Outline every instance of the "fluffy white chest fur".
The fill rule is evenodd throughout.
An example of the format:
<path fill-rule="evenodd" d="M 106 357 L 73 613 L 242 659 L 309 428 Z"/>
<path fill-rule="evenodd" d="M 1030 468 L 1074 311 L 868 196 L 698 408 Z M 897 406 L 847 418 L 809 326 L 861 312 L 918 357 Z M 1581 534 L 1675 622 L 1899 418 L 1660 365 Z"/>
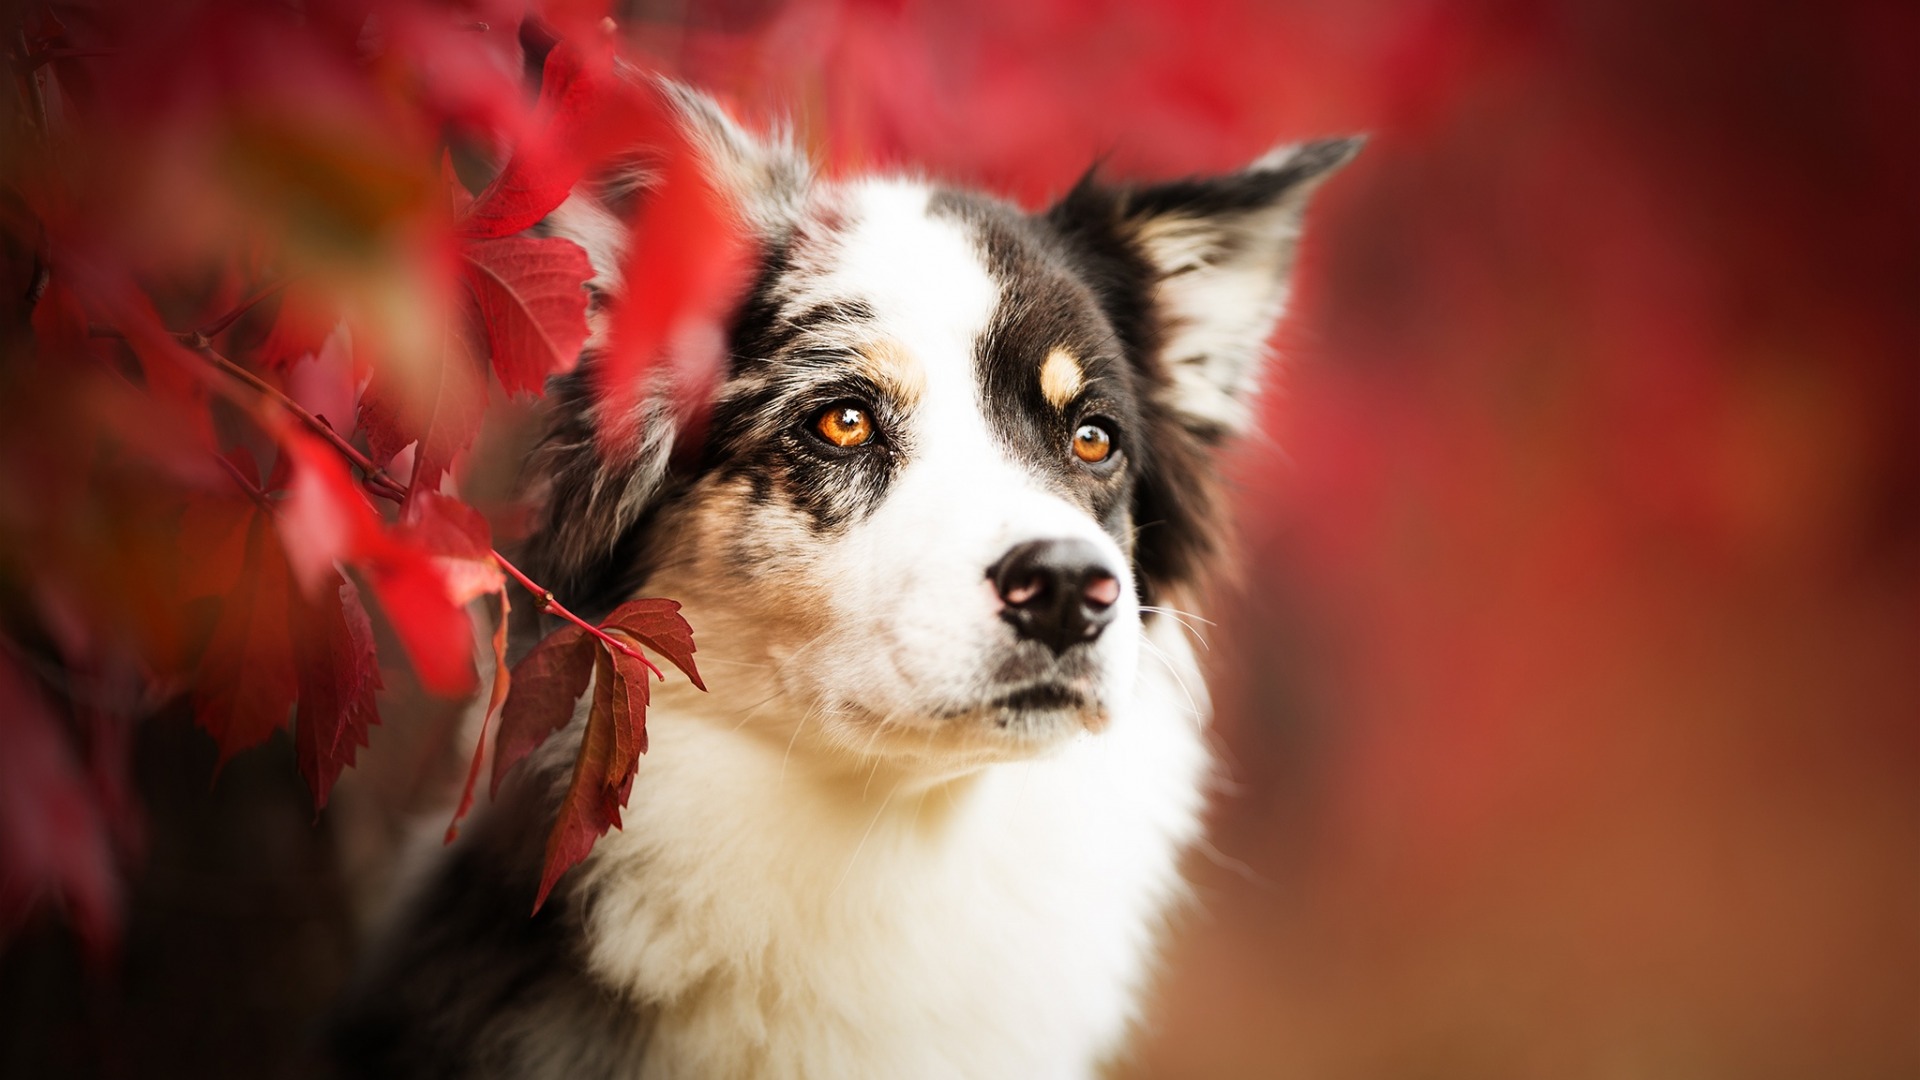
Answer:
<path fill-rule="evenodd" d="M 627 830 L 604 839 L 593 863 L 588 936 L 593 973 L 658 1008 L 640 1077 L 1084 1077 L 1118 1048 L 1135 1011 L 1163 919 L 1180 894 L 1177 856 L 1198 833 L 1207 763 L 1202 728 L 1206 698 L 1179 626 L 1164 618 L 1153 623 L 1136 689 L 1099 736 L 1083 736 L 1042 759 L 1005 764 L 943 783 L 865 772 L 840 772 L 686 707 L 719 704 L 677 694 L 652 714 L 653 746 L 631 803 Z"/>

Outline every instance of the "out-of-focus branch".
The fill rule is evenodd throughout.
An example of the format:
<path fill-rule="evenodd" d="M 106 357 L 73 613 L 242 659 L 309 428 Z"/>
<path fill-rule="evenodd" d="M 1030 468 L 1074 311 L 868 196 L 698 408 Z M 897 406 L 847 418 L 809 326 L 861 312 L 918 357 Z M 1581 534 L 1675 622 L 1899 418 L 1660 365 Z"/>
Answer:
<path fill-rule="evenodd" d="M 205 331 L 191 331 L 175 335 L 181 342 L 204 358 L 218 371 L 250 388 L 262 399 L 287 412 L 322 439 L 361 471 L 366 489 L 397 503 L 405 503 L 410 487 L 399 482 L 323 420 L 256 375 L 215 351 Z M 499 569 L 533 596 L 538 609 L 570 622 L 600 641 L 605 647 L 644 664 L 656 677 L 664 679 L 663 672 L 635 647 L 611 635 L 569 610 L 548 590 L 518 568 L 495 548 L 489 554 Z M 258 294 L 243 302 L 238 309 L 211 322 L 208 326 L 225 328 L 266 296 Z M 240 473 L 226 462 L 232 475 L 240 479 Z"/>

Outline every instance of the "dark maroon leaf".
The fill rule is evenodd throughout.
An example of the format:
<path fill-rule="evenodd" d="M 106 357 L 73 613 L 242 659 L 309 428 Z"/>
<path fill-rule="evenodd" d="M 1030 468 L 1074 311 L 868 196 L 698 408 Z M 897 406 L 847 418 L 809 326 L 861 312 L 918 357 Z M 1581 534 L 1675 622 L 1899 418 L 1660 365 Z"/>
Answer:
<path fill-rule="evenodd" d="M 693 655 L 696 650 L 691 627 L 679 613 L 681 606 L 677 601 L 659 598 L 643 598 L 628 602 L 615 609 L 603 622 L 604 626 L 624 630 L 646 646 L 665 658 L 686 675 L 697 688 L 706 689 L 695 665 Z"/>

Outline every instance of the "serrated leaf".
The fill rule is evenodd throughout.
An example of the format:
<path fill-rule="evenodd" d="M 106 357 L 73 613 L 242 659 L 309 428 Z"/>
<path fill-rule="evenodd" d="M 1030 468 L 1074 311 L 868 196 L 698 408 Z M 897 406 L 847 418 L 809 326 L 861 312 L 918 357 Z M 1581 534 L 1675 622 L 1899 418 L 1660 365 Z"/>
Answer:
<path fill-rule="evenodd" d="M 461 697 L 473 691 L 477 678 L 473 663 L 470 621 L 463 607 L 451 601 L 444 578 L 425 556 L 415 551 L 399 550 L 361 563 L 384 612 L 425 689 L 440 696 Z"/>
<path fill-rule="evenodd" d="M 450 596 L 457 603 L 464 604 L 479 596 L 502 590 L 506 581 L 492 555 L 490 529 L 483 515 L 458 499 L 435 492 L 421 491 L 410 496 L 399 536 L 427 553 L 446 579 Z"/>
<path fill-rule="evenodd" d="M 488 728 L 510 695 L 512 676 L 506 661 L 507 638 L 511 606 L 506 590 L 502 587 L 498 593 L 500 607 L 498 619 L 492 635 L 492 646 L 494 658 L 494 676 L 487 709 L 482 721 L 460 800 L 446 830 L 444 842 L 450 844 L 456 839 L 459 823 L 471 809 L 474 801 L 477 782 L 485 756 Z"/>
<path fill-rule="evenodd" d="M 584 249 L 566 239 L 517 236 L 465 242 L 461 249 L 463 275 L 477 305 L 495 375 L 508 393 L 537 396 L 543 392 L 547 377 L 573 369 L 587 335 L 585 282 L 594 275 Z"/>
<path fill-rule="evenodd" d="M 545 849 L 541 882 L 533 909 L 537 913 L 560 876 L 587 856 L 596 840 L 618 824 L 625 792 L 614 794 L 609 779 L 620 770 L 616 710 L 616 673 L 610 653 L 597 640 L 589 639 L 594 646 L 593 701 L 576 759 L 572 780 L 563 798 Z"/>
<path fill-rule="evenodd" d="M 479 430 L 486 405 L 485 374 L 479 363 L 481 335 L 464 305 L 456 305 L 443 332 L 440 352 L 413 365 L 410 378 L 400 377 L 392 363 L 378 367 L 362 398 L 359 419 L 375 463 L 385 465 L 409 445 L 416 445 L 411 481 L 413 491 L 436 490 L 457 457 L 469 447 Z"/>
<path fill-rule="evenodd" d="M 289 625 L 290 571 L 266 516 L 256 513 L 249 522 L 241 574 L 235 587 L 227 595 L 196 679 L 193 699 L 196 722 L 217 740 L 221 765 L 238 752 L 259 744 L 285 724 L 299 688 Z"/>
<path fill-rule="evenodd" d="M 448 697 L 469 693 L 474 683 L 470 624 L 461 602 L 432 553 L 409 537 L 386 528 L 357 489 L 334 450 L 301 431 L 283 432 L 282 443 L 292 463 L 292 493 L 279 515 L 282 539 L 308 593 L 327 581 L 335 562 L 349 564 L 364 574 L 426 690 Z M 437 519 L 445 523 L 458 516 L 456 501 L 434 494 L 426 501 L 435 503 Z M 447 526 L 447 532 L 458 539 L 461 527 Z M 471 537 L 464 538 L 460 550 L 470 551 Z"/>
<path fill-rule="evenodd" d="M 646 712 L 650 699 L 650 670 L 643 662 L 615 650 L 608 649 L 614 672 L 615 768 L 604 781 L 610 791 L 617 790 L 619 800 L 623 805 L 640 757 L 647 749 Z M 616 640 L 628 638 L 619 629 L 609 631 Z"/>
<path fill-rule="evenodd" d="M 681 606 L 677 601 L 660 598 L 642 598 L 620 605 L 603 622 L 603 626 L 623 630 L 653 651 L 664 657 L 683 673 L 697 688 L 706 689 L 694 663 L 695 645 L 691 625 L 679 614 Z"/>
<path fill-rule="evenodd" d="M 348 562 L 360 554 L 380 527 L 377 517 L 336 451 L 301 431 L 289 430 L 282 436 L 282 465 L 286 468 L 288 497 L 281 503 L 275 516 L 289 563 L 304 592 L 319 601 L 332 586 L 336 563 Z"/>
<path fill-rule="evenodd" d="M 569 723 L 593 672 L 596 642 L 577 627 L 567 626 L 546 637 L 511 670 L 512 690 L 501 712 L 490 790 L 496 794 L 505 775 L 549 736 Z"/>
<path fill-rule="evenodd" d="M 292 605 L 292 632 L 299 690 L 294 736 L 297 764 L 314 798 L 316 812 L 326 805 L 332 787 L 343 769 L 354 762 L 358 749 L 367 745 L 370 726 L 380 723 L 375 695 L 383 686 L 378 669 L 371 622 L 354 585 L 335 573 L 332 587 L 315 603 L 295 595 Z"/>

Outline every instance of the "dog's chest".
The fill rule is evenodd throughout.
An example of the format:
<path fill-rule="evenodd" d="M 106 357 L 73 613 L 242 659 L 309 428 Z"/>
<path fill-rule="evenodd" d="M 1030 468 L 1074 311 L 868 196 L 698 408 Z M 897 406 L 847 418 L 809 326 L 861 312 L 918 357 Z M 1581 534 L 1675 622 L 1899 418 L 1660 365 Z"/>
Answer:
<path fill-rule="evenodd" d="M 588 921 L 590 962 L 596 974 L 658 1011 L 641 1076 L 723 1075 L 873 1077 L 1081 1076 L 1117 1046 L 1132 1015 L 1165 911 L 1178 895 L 1177 856 L 1197 831 L 1205 757 L 1192 704 L 1172 681 L 1148 677 L 1131 709 L 1107 732 L 1042 761 L 994 767 L 967 782 L 910 792 L 880 777 L 862 792 L 822 791 L 780 752 L 706 722 L 656 717 L 651 782 L 636 786 L 627 832 L 610 837 L 594 860 L 595 901 Z"/>

